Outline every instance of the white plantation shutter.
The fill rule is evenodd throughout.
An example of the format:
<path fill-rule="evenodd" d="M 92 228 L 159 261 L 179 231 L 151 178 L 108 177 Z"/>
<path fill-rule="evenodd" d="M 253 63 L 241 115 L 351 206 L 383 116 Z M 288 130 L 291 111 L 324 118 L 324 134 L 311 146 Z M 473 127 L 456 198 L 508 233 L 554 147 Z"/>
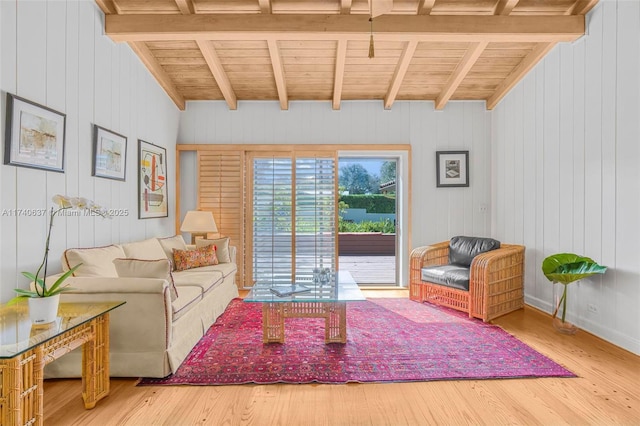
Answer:
<path fill-rule="evenodd" d="M 301 156 L 294 159 L 289 157 L 253 158 L 252 165 L 252 266 L 253 282 L 260 284 L 285 284 L 290 283 L 294 274 L 311 276 L 314 267 L 336 268 L 336 238 L 335 161 L 334 157 L 321 158 Z"/>
<path fill-rule="evenodd" d="M 298 157 L 295 162 L 296 166 L 295 173 L 295 268 L 298 276 L 312 276 L 313 268 L 318 267 L 336 269 L 336 235 L 335 162 L 334 158 L 313 158 Z"/>
<path fill-rule="evenodd" d="M 252 261 L 253 279 L 256 284 L 261 284 L 273 282 L 280 283 L 288 283 L 291 279 L 291 267 L 293 256 L 292 223 L 293 219 L 293 202 L 292 191 L 293 179 L 291 158 L 254 158 L 253 163 L 253 256 Z"/>

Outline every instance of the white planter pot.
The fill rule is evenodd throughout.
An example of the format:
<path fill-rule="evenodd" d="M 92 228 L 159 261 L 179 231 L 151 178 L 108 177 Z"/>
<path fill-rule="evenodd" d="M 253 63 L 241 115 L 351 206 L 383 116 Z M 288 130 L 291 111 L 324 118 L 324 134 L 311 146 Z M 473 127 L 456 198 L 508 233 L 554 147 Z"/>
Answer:
<path fill-rule="evenodd" d="M 31 321 L 35 325 L 51 323 L 56 320 L 58 310 L 60 295 L 59 294 L 49 297 L 37 297 L 28 299 L 29 307 L 29 313 Z"/>

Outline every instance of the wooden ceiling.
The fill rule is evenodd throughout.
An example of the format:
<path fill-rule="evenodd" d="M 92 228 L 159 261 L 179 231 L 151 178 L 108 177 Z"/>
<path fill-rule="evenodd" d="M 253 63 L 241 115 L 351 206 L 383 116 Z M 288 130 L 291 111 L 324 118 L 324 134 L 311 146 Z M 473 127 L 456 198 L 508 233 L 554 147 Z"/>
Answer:
<path fill-rule="evenodd" d="M 504 96 L 556 43 L 576 40 L 585 33 L 585 15 L 599 0 L 372 0 L 375 6 L 387 7 L 388 12 L 369 21 L 369 0 L 95 0 L 105 14 L 105 31 L 115 42 L 127 42 L 181 110 L 189 100 L 225 100 L 230 109 L 236 109 L 241 100 L 279 100 L 282 109 L 287 109 L 289 100 L 318 100 L 331 102 L 334 109 L 339 109 L 342 100 L 381 99 L 385 108 L 391 108 L 395 100 L 433 100 L 437 109 L 443 108 L 449 100 L 485 100 L 487 109 L 493 109 Z M 371 26 L 373 30 L 374 58 L 368 58 Z"/>

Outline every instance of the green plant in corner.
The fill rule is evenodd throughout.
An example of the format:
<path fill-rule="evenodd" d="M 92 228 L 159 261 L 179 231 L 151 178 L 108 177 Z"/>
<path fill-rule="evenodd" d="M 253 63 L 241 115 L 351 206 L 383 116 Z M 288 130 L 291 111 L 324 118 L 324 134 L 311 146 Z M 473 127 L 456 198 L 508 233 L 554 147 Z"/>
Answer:
<path fill-rule="evenodd" d="M 9 305 L 14 304 L 23 299 L 41 297 L 50 297 L 55 295 L 72 289 L 67 285 L 63 285 L 64 281 L 76 271 L 81 265 L 80 263 L 62 275 L 48 288 L 46 280 L 47 272 L 50 240 L 53 227 L 54 218 L 62 212 L 69 210 L 84 211 L 92 215 L 96 215 L 106 218 L 112 218 L 107 210 L 96 204 L 92 201 L 79 197 L 69 197 L 61 195 L 55 195 L 52 200 L 56 205 L 51 208 L 49 216 L 49 225 L 45 243 L 45 250 L 43 260 L 35 274 L 28 272 L 22 272 L 23 275 L 34 282 L 35 290 L 29 290 L 17 288 L 14 290 L 17 295 L 6 303 Z M 39 274 L 43 272 L 42 276 Z"/>
<path fill-rule="evenodd" d="M 547 279 L 553 283 L 558 283 L 564 285 L 562 294 L 558 301 L 553 314 L 554 320 L 561 308 L 561 321 L 565 323 L 567 300 L 567 285 L 571 283 L 596 274 L 604 274 L 608 267 L 600 265 L 590 258 L 581 256 L 571 253 L 558 253 L 545 258 L 542 264 L 542 270 Z"/>

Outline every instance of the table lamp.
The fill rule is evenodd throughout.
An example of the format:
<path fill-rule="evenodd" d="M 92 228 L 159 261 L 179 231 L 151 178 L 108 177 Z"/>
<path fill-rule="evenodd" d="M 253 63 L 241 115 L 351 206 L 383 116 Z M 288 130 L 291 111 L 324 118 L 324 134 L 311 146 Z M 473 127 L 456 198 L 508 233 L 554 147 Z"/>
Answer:
<path fill-rule="evenodd" d="M 213 214 L 209 211 L 188 211 L 181 226 L 180 231 L 191 233 L 191 244 L 195 244 L 195 240 L 198 238 L 206 238 L 208 233 L 213 233 L 218 231 Z"/>

